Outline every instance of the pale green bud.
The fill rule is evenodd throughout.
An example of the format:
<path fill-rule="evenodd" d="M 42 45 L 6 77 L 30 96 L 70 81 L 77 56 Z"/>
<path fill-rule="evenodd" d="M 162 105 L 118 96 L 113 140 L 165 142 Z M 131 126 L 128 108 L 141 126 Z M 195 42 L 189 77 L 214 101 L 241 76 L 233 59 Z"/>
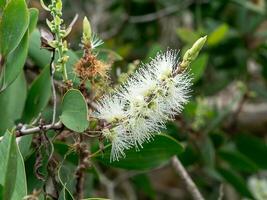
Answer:
<path fill-rule="evenodd" d="M 86 16 L 85 18 L 84 16 L 83 25 L 83 36 L 82 41 L 84 45 L 86 45 L 90 44 L 91 36 L 92 32 L 91 34 L 91 26 L 89 21 Z"/>
<path fill-rule="evenodd" d="M 63 10 L 62 9 L 62 2 L 63 1 L 59 0 L 56 2 L 56 9 L 59 11 Z"/>
<path fill-rule="evenodd" d="M 188 67 L 191 63 L 193 61 L 196 59 L 200 51 L 204 45 L 207 39 L 207 36 L 206 36 L 199 38 L 193 45 L 189 50 L 187 50 L 183 57 L 183 59 L 180 65 L 181 68 L 184 69 Z"/>

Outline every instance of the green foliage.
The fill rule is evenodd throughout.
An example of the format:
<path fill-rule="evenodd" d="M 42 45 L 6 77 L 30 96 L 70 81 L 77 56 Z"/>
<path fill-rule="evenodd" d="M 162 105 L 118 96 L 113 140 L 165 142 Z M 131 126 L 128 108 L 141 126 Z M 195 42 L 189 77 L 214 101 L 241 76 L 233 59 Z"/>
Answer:
<path fill-rule="evenodd" d="M 224 39 L 225 39 L 227 32 L 228 34 L 229 28 L 227 24 L 223 24 L 218 27 L 210 34 L 209 35 L 208 39 L 207 44 L 211 46 L 219 44 Z"/>
<path fill-rule="evenodd" d="M 39 11 L 39 10 L 35 8 L 30 8 L 29 11 L 29 20 L 30 18 L 29 23 L 29 27 L 28 27 L 30 35 L 35 29 L 38 21 Z"/>
<path fill-rule="evenodd" d="M 87 104 L 83 96 L 79 90 L 72 89 L 68 91 L 67 91 L 63 98 L 62 103 L 62 113 L 60 117 L 60 118 L 65 126 L 71 130 L 78 132 L 82 132 L 86 130 L 87 129 L 89 125 L 89 121 L 87 120 L 88 112 Z"/>
<path fill-rule="evenodd" d="M 0 86 L 0 93 L 4 90 L 18 77 L 22 70 L 27 57 L 28 51 L 29 39 L 29 35 L 28 31 L 27 31 L 22 39 L 22 40 L 16 49 L 11 53 L 7 55 L 6 61 L 3 67 L 2 76 L 0 82 L 2 82 L 2 84 Z"/>
<path fill-rule="evenodd" d="M 43 69 L 43 70 L 40 74 L 33 82 L 28 92 L 27 99 L 25 105 L 23 116 L 23 120 L 28 123 L 36 117 L 38 117 L 38 114 L 42 112 L 47 105 L 51 95 L 51 88 L 50 84 L 48 84 L 50 81 L 50 67 L 48 66 Z"/>
<path fill-rule="evenodd" d="M 244 196 L 249 198 L 253 198 L 252 194 L 251 193 L 248 189 L 246 185 L 246 183 L 244 179 L 238 174 L 237 173 L 232 171 L 232 170 L 221 168 L 217 169 L 225 181 L 229 182 L 232 186 Z"/>
<path fill-rule="evenodd" d="M 203 54 L 199 56 L 192 64 L 190 68 L 191 69 L 190 73 L 192 73 L 193 77 L 193 81 L 196 82 L 202 77 L 205 71 L 206 66 L 207 68 L 208 56 L 207 54 Z"/>
<path fill-rule="evenodd" d="M 249 135 L 238 135 L 235 142 L 238 150 L 245 155 L 250 159 L 257 165 L 263 169 L 266 169 L 267 167 L 267 162 L 265 159 L 261 159 L 267 155 L 267 145 L 261 140 L 253 136 Z"/>
<path fill-rule="evenodd" d="M 3 199 L 9 200 L 16 199 L 21 199 L 25 196 L 27 195 L 27 191 L 26 178 L 24 164 L 23 159 L 19 151 L 14 134 L 11 133 L 7 131 L 4 136 L 3 140 L 0 143 L 1 160 L 0 161 L 0 169 L 3 174 L 0 179 L 0 184 L 4 186 L 3 187 L 2 191 Z"/>
<path fill-rule="evenodd" d="M 3 13 L 0 24 L 0 42 L 1 52 L 3 56 L 6 56 L 17 47 L 26 31 L 29 24 L 29 15 L 25 1 L 26 0 L 10 0 L 7 4 L 3 11 Z"/>
<path fill-rule="evenodd" d="M 21 116 L 23 112 L 24 106 L 26 100 L 27 90 L 26 81 L 23 73 L 21 73 L 16 80 L 12 83 L 10 87 L 1 93 L 0 94 L 0 104 L 1 116 L 6 116 L 0 119 L 0 135 L 2 135 L 5 133 L 6 129 L 11 128 L 15 125 L 15 121 L 19 119 L 20 119 Z"/>
<path fill-rule="evenodd" d="M 181 153 L 183 149 L 182 145 L 177 141 L 171 137 L 163 134 L 159 134 L 152 141 L 144 144 L 140 150 L 130 149 L 125 152 L 126 156 L 125 158 L 119 161 L 115 162 L 110 162 L 110 155 L 111 149 L 110 145 L 107 149 L 105 149 L 103 154 L 100 153 L 94 158 L 108 166 L 121 168 L 133 170 L 142 170 L 151 169 L 162 165 L 167 163 L 172 156 L 177 155 Z"/>

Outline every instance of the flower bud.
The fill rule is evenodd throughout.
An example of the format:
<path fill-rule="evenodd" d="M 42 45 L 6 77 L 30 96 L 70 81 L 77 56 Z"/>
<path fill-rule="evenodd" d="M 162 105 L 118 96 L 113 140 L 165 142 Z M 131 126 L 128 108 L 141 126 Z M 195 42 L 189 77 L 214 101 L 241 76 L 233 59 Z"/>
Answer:
<path fill-rule="evenodd" d="M 206 36 L 199 38 L 193 45 L 189 50 L 187 50 L 183 57 L 183 59 L 180 65 L 180 66 L 182 70 L 187 68 L 191 63 L 193 61 L 196 59 L 200 51 L 204 45 L 207 39 L 207 36 Z"/>
<path fill-rule="evenodd" d="M 90 44 L 91 36 L 91 26 L 89 21 L 86 16 L 85 18 L 84 16 L 83 25 L 83 36 L 82 41 L 84 45 L 88 45 Z"/>

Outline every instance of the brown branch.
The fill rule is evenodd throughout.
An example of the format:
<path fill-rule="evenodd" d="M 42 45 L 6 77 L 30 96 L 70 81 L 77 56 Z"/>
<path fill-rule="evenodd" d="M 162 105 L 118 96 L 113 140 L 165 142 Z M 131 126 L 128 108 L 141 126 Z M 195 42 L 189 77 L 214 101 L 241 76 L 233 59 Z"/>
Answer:
<path fill-rule="evenodd" d="M 174 168 L 179 175 L 182 179 L 184 182 L 186 186 L 188 191 L 192 196 L 194 200 L 204 200 L 203 196 L 202 195 L 193 181 L 180 161 L 175 155 L 172 159 L 172 164 Z"/>
<path fill-rule="evenodd" d="M 79 200 L 83 199 L 84 193 L 85 176 L 86 171 L 85 171 L 90 165 L 89 159 L 90 155 L 89 148 L 87 144 L 84 140 L 84 138 L 82 134 L 80 134 L 79 137 L 79 141 L 77 145 L 79 156 L 79 164 L 76 170 L 76 174 L 75 172 L 76 178 L 76 188 L 75 199 Z"/>

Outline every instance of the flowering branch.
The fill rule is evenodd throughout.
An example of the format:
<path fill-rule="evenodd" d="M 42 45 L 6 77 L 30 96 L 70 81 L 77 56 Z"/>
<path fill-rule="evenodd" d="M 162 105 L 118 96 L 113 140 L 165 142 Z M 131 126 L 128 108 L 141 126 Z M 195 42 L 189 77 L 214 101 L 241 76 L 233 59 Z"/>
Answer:
<path fill-rule="evenodd" d="M 137 149 L 142 148 L 142 144 L 151 140 L 151 138 L 163 128 L 167 120 L 171 119 L 181 111 L 183 107 L 188 101 L 192 78 L 190 76 L 187 69 L 193 60 L 197 57 L 207 38 L 203 37 L 194 43 L 194 45 L 184 54 L 182 62 L 178 62 L 178 53 L 174 50 L 170 50 L 163 54 L 159 54 L 149 63 L 141 67 L 131 78 L 112 94 L 104 96 L 101 101 L 97 103 L 96 107 L 97 111 L 92 116 L 105 122 L 102 132 L 104 137 L 110 140 L 112 144 L 111 157 L 111 161 L 119 160 L 121 157 L 125 157 L 124 151 L 133 147 Z"/>

